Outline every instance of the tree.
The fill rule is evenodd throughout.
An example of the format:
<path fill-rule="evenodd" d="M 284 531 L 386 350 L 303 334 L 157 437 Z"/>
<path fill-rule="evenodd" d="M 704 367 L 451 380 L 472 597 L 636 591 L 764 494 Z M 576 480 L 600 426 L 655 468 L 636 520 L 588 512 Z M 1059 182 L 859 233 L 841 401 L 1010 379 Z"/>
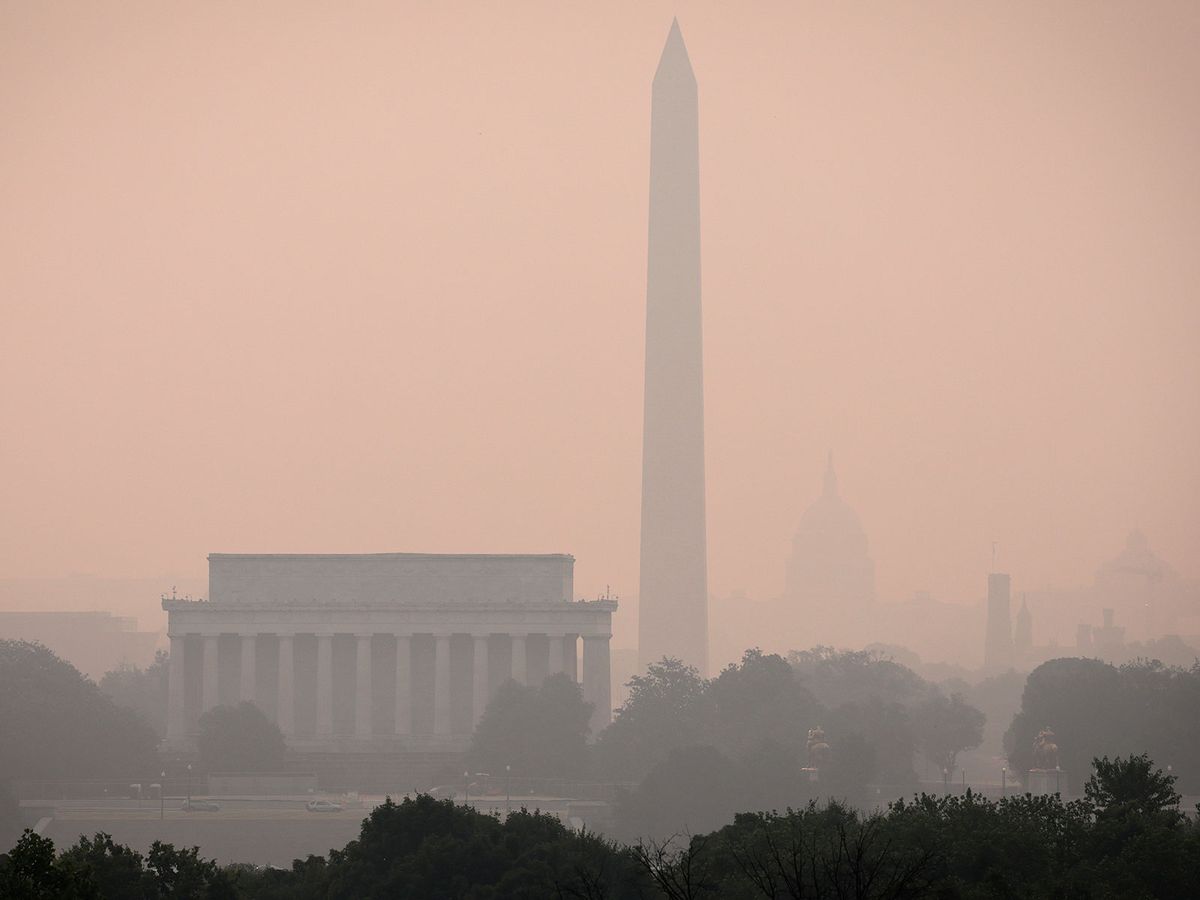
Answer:
<path fill-rule="evenodd" d="M 788 661 L 818 701 L 829 708 L 822 724 L 828 734 L 837 760 L 837 743 L 857 734 L 874 749 L 874 775 L 882 782 L 893 785 L 906 785 L 917 781 L 912 759 L 917 746 L 917 735 L 913 720 L 918 709 L 937 688 L 907 667 L 874 652 L 862 651 L 839 651 L 819 646 L 807 651 L 792 651 Z"/>
<path fill-rule="evenodd" d="M 946 772 L 953 773 L 956 767 L 957 754 L 961 751 L 973 749 L 979 746 L 983 738 L 984 714 L 974 707 L 966 703 L 961 695 L 956 693 L 947 698 L 938 691 L 930 694 L 914 711 L 914 723 L 919 747 L 926 757 Z"/>
<path fill-rule="evenodd" d="M 927 682 L 906 666 L 867 651 L 839 651 L 829 647 L 819 646 L 807 651 L 792 651 L 787 658 L 802 681 L 822 704 L 831 707 L 849 703 L 860 703 L 870 700 L 899 704 L 906 707 L 913 706 L 925 696 L 929 686 Z"/>
<path fill-rule="evenodd" d="M 26 829 L 11 851 L 0 857 L 0 897 L 15 900 L 81 900 L 97 896 L 94 885 L 82 874 L 56 860 L 53 841 Z"/>
<path fill-rule="evenodd" d="M 166 729 L 169 654 L 161 649 L 156 654 L 154 661 L 144 669 L 124 663 L 117 668 L 106 673 L 99 682 L 99 688 L 119 706 L 134 710 L 152 727 L 160 738 L 165 737 Z"/>
<path fill-rule="evenodd" d="M 1181 787 L 1187 794 L 1200 791 L 1200 698 L 1200 665 L 1185 670 L 1143 660 L 1116 668 L 1100 660 L 1054 659 L 1030 672 L 1021 701 L 1021 707 L 1005 734 L 1005 747 L 1012 769 L 1025 772 L 1033 766 L 1033 739 L 1047 725 L 1056 733 L 1061 768 L 1080 777 L 1091 768 L 1091 759 L 1104 756 L 1128 756 L 1143 753 L 1172 766 L 1181 775 Z"/>
<path fill-rule="evenodd" d="M 396 803 L 389 799 L 377 806 L 363 822 L 358 839 L 330 853 L 327 861 L 317 856 L 294 863 L 291 873 L 250 873 L 238 883 L 245 896 L 346 898 L 356 900 L 399 897 L 444 898 L 471 897 L 566 897 L 594 898 L 636 896 L 638 875 L 631 859 L 616 846 L 591 834 L 570 832 L 555 816 L 522 810 L 512 813 L 504 820 L 423 795 Z"/>
<path fill-rule="evenodd" d="M 137 776 L 157 769 L 157 739 L 152 729 L 133 711 L 120 708 L 81 673 L 40 644 L 0 640 L 0 773 L 9 778 L 57 779 Z"/>
<path fill-rule="evenodd" d="M 862 816 L 852 808 L 832 801 L 821 808 L 813 803 L 802 809 L 778 813 L 741 814 L 714 835 L 707 836 L 706 848 L 712 853 L 709 867 L 722 873 L 719 895 L 737 897 L 792 898 L 825 897 L 898 900 L 936 895 L 930 888 L 938 872 L 936 845 L 931 841 L 899 836 L 889 815 L 878 813 Z"/>
<path fill-rule="evenodd" d="M 696 745 L 673 751 L 648 774 L 633 792 L 621 798 L 617 811 L 619 833 L 629 838 L 640 837 L 664 840 L 680 832 L 700 833 L 717 828 L 731 817 L 738 808 L 741 793 L 739 767 L 712 746 Z"/>
<path fill-rule="evenodd" d="M 1110 761 L 1107 756 L 1093 760 L 1094 771 L 1084 786 L 1085 796 L 1103 815 L 1124 815 L 1131 812 L 1151 814 L 1178 809 L 1182 797 L 1175 789 L 1176 778 L 1157 769 L 1146 754 L 1124 758 L 1118 757 Z"/>
<path fill-rule="evenodd" d="M 812 694 L 800 681 L 792 667 L 780 656 L 752 649 L 745 652 L 740 663 L 728 666 L 706 686 L 707 702 L 703 708 L 710 718 L 707 738 L 722 752 L 734 758 L 740 758 L 767 741 L 792 748 L 798 758 L 805 743 L 808 730 L 818 724 L 822 709 Z"/>
<path fill-rule="evenodd" d="M 632 857 L 650 882 L 667 900 L 694 900 L 698 898 L 719 896 L 720 878 L 712 863 L 711 854 L 705 852 L 706 838 L 683 833 L 665 839 L 641 838 L 631 848 Z"/>
<path fill-rule="evenodd" d="M 587 766 L 587 736 L 592 705 L 583 701 L 581 687 L 562 673 L 546 678 L 541 686 L 522 686 L 511 680 L 502 685 L 486 709 L 475 731 L 469 757 L 472 767 L 495 773 L 503 771 L 506 764 L 519 774 L 538 777 L 580 777 Z"/>
<path fill-rule="evenodd" d="M 876 777 L 878 770 L 876 746 L 858 733 L 850 732 L 839 737 L 830 761 L 820 772 L 820 782 L 815 786 L 821 796 L 843 802 L 860 803 L 865 799 L 867 785 Z"/>
<path fill-rule="evenodd" d="M 235 706 L 216 706 L 200 717 L 197 741 L 201 764 L 210 772 L 277 772 L 282 770 L 285 752 L 284 738 L 277 725 L 269 720 L 257 706 L 247 701 Z"/>
<path fill-rule="evenodd" d="M 700 677 L 696 669 L 675 659 L 665 658 L 661 662 L 650 665 L 645 675 L 635 675 L 628 683 L 629 695 L 612 722 L 597 738 L 596 754 L 600 767 L 607 777 L 628 780 L 640 779 L 676 749 L 695 744 L 701 740 L 706 726 L 706 681 Z"/>
<path fill-rule="evenodd" d="M 739 810 L 765 810 L 804 805 L 820 792 L 825 793 L 825 783 L 813 784 L 804 768 L 806 759 L 794 744 L 786 744 L 768 737 L 736 760 L 737 772 L 735 808 Z"/>
<path fill-rule="evenodd" d="M 863 741 L 872 751 L 868 776 L 890 785 L 905 785 L 915 783 L 916 775 L 913 766 L 915 739 L 910 712 L 900 703 L 875 697 L 868 697 L 863 700 L 841 704 L 828 712 L 823 723 L 832 749 L 832 760 L 840 766 L 845 756 L 843 748 L 847 742 Z M 838 786 L 844 791 L 848 786 L 843 782 Z M 850 796 L 839 792 L 836 796 Z"/>
<path fill-rule="evenodd" d="M 95 887 L 98 896 L 110 900 L 151 900 L 160 896 L 155 874 L 146 869 L 142 855 L 126 846 L 115 843 L 108 833 L 99 832 L 92 838 L 82 835 L 74 846 L 62 852 L 58 860 Z"/>
<path fill-rule="evenodd" d="M 147 867 L 157 883 L 160 896 L 175 898 L 209 898 L 213 900 L 233 900 L 237 896 L 232 873 L 219 867 L 214 860 L 201 858 L 198 847 L 178 848 L 155 840 L 151 845 L 147 860 Z"/>

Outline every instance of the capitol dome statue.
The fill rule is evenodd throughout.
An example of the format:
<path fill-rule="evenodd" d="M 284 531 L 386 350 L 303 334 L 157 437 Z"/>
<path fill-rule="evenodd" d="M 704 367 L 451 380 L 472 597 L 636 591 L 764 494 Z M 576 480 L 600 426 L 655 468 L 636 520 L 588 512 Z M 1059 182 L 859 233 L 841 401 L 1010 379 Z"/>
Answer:
<path fill-rule="evenodd" d="M 866 535 L 856 514 L 840 496 L 831 452 L 825 474 L 822 494 L 803 514 L 794 538 L 791 557 L 788 566 L 785 599 L 813 607 L 836 605 L 829 610 L 861 607 L 871 604 L 875 598 L 875 575 Z"/>

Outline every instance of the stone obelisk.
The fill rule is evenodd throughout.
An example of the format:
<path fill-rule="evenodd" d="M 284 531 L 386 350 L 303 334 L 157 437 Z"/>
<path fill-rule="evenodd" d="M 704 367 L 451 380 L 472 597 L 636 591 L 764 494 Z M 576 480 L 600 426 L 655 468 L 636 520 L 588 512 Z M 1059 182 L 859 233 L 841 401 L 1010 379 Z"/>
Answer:
<path fill-rule="evenodd" d="M 678 658 L 706 674 L 708 650 L 706 533 L 701 302 L 697 85 L 677 21 L 673 23 L 654 78 L 652 93 L 642 498 L 639 601 L 639 658 L 641 669 L 665 656 Z"/>

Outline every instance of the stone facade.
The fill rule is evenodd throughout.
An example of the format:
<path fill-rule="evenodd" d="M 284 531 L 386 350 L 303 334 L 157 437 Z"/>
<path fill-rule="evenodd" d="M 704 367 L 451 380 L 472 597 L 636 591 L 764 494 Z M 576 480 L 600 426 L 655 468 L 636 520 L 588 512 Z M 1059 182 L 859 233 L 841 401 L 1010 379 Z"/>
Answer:
<path fill-rule="evenodd" d="M 609 644 L 615 600 L 573 601 L 573 557 L 566 555 L 433 555 L 429 554 L 287 555 L 213 554 L 209 556 L 210 596 L 206 601 L 164 599 L 170 642 L 168 744 L 181 749 L 191 746 L 200 714 L 216 705 L 251 701 L 277 722 L 292 749 L 317 751 L 452 750 L 465 747 L 494 690 L 508 678 L 531 685 L 559 671 L 582 683 L 585 700 L 593 704 L 593 735 L 611 721 Z"/>

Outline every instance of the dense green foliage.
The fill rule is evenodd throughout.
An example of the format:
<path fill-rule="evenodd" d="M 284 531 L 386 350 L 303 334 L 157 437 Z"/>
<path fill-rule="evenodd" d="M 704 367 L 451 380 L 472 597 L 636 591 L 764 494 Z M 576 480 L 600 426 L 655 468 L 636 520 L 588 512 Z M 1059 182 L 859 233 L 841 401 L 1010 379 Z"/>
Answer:
<path fill-rule="evenodd" d="M 1106 757 L 1093 760 L 1094 772 L 1085 784 L 1085 798 L 1105 818 L 1122 818 L 1132 815 L 1146 816 L 1159 814 L 1178 807 L 1182 799 L 1175 789 L 1176 778 L 1155 768 L 1149 757 L 1144 754 L 1123 759 L 1119 757 L 1111 761 Z"/>
<path fill-rule="evenodd" d="M 27 831 L 8 854 L 0 856 L 0 896 L 10 900 L 159 900 L 164 897 L 185 900 L 225 900 L 247 895 L 234 889 L 239 873 L 236 868 L 222 868 L 213 861 L 201 858 L 196 848 L 176 849 L 172 845 L 155 842 L 146 856 L 114 842 L 108 834 L 97 833 L 94 838 L 81 837 L 77 844 L 56 856 L 53 841 Z"/>
<path fill-rule="evenodd" d="M 326 858 L 313 857 L 296 863 L 291 871 L 258 874 L 248 885 L 250 896 L 279 898 L 514 897 L 595 896 L 588 888 L 595 883 L 617 883 L 636 874 L 629 860 L 611 844 L 591 834 L 569 831 L 556 817 L 520 810 L 503 821 L 459 805 L 422 796 L 396 804 L 388 800 L 363 821 L 360 838 Z"/>
<path fill-rule="evenodd" d="M 502 773 L 508 765 L 515 775 L 545 777 L 582 777 L 587 771 L 587 738 L 592 705 L 583 701 L 581 687 L 565 675 L 559 674 L 548 678 L 539 686 L 524 686 L 510 680 L 500 687 L 486 709 L 474 733 L 472 746 L 468 757 L 471 770 Z"/>
<path fill-rule="evenodd" d="M 210 772 L 278 772 L 283 770 L 285 743 L 281 730 L 253 703 L 243 702 L 235 706 L 216 706 L 200 717 L 197 744 L 202 767 Z"/>
<path fill-rule="evenodd" d="M 983 753 L 984 758 L 975 765 L 990 765 L 994 771 L 994 760 L 1004 756 L 1003 743 L 1004 734 L 1019 709 L 1026 678 L 1025 674 L 1011 670 L 981 679 L 973 684 L 958 678 L 950 678 L 939 684 L 947 694 L 959 693 L 965 701 L 983 713 L 985 717 L 982 735 L 983 740 L 977 752 Z"/>
<path fill-rule="evenodd" d="M 941 797 L 922 795 L 867 815 L 839 802 L 811 803 L 781 812 L 741 813 L 706 832 L 622 845 L 566 828 L 556 817 L 522 810 L 503 820 L 426 796 L 378 805 L 363 822 L 358 839 L 326 856 L 297 860 L 290 870 L 220 867 L 190 851 L 155 843 L 146 858 L 99 833 L 56 856 L 51 842 L 27 833 L 10 855 L 0 858 L 0 896 L 18 898 L 262 898 L 534 898 L 861 898 L 865 900 L 936 898 L 1191 898 L 1200 879 L 1200 827 L 1179 813 L 1173 778 L 1141 758 L 1096 761 L 1086 799 L 1064 804 L 1058 797 L 1018 796 L 992 802 L 973 794 Z M 719 777 L 722 764 L 709 749 L 692 763 Z"/>
<path fill-rule="evenodd" d="M 1040 729 L 1050 725 L 1056 734 L 1061 768 L 1069 773 L 1086 773 L 1093 757 L 1146 753 L 1180 775 L 1185 793 L 1200 793 L 1200 663 L 1189 670 L 1167 667 L 1156 661 L 1140 661 L 1119 667 L 1097 660 L 1068 658 L 1051 660 L 1030 673 L 1022 697 L 1021 708 L 1004 737 L 1011 767 L 1022 773 L 1033 766 L 1033 740 Z"/>
<path fill-rule="evenodd" d="M 629 695 L 612 722 L 598 737 L 596 751 L 599 771 L 604 777 L 625 781 L 638 781 L 675 750 L 703 742 L 708 703 L 706 692 L 707 682 L 700 677 L 697 670 L 673 659 L 665 659 L 660 663 L 652 664 L 645 675 L 635 675 L 628 684 Z"/>
<path fill-rule="evenodd" d="M 870 654 L 817 649 L 791 655 L 790 660 L 753 649 L 710 681 L 675 660 L 664 660 L 630 682 L 630 695 L 594 748 L 600 777 L 639 783 L 620 803 L 619 830 L 621 837 L 660 836 L 682 829 L 706 829 L 729 818 L 735 810 L 775 808 L 806 803 L 819 795 L 862 802 L 868 784 L 915 785 L 914 753 L 921 752 L 952 770 L 958 752 L 981 743 L 983 715 L 957 695 L 948 697 L 903 666 Z M 821 725 L 832 749 L 816 784 L 806 774 L 808 731 Z"/>
<path fill-rule="evenodd" d="M 913 712 L 913 719 L 916 731 L 918 746 L 926 757 L 947 772 L 954 772 L 958 753 L 962 750 L 978 746 L 982 742 L 985 717 L 981 711 L 967 703 L 960 694 L 955 693 L 948 698 L 939 694 L 933 694 L 923 699 Z"/>
<path fill-rule="evenodd" d="M 92 682 L 41 644 L 4 640 L 0 642 L 0 776 L 15 779 L 46 779 L 120 777 L 158 770 L 155 732 L 133 711 L 119 707 Z"/>
<path fill-rule="evenodd" d="M 161 650 L 156 655 L 154 661 L 144 669 L 126 664 L 106 673 L 99 682 L 99 688 L 119 706 L 134 710 L 153 728 L 160 738 L 166 735 L 167 694 L 168 690 L 168 653 Z"/>

